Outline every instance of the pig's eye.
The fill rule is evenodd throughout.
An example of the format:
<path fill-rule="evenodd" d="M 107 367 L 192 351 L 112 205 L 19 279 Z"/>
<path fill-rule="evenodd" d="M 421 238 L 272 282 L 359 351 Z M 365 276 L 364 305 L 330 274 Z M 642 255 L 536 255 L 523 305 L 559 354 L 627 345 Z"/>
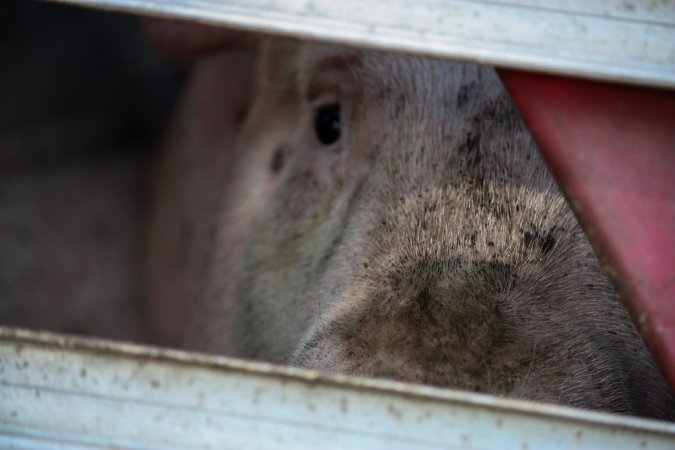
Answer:
<path fill-rule="evenodd" d="M 317 109 L 314 122 L 314 129 L 317 137 L 320 143 L 325 146 L 333 144 L 339 140 L 341 135 L 340 109 L 340 105 L 336 103 L 323 105 Z"/>

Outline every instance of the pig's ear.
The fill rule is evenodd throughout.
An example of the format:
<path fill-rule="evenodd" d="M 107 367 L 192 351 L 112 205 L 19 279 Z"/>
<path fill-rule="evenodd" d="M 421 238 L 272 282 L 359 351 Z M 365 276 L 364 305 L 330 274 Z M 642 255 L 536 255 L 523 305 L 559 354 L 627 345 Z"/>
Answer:
<path fill-rule="evenodd" d="M 242 48 L 257 49 L 259 37 L 252 33 L 219 27 L 179 21 L 175 20 L 154 18 L 142 18 L 141 21 L 148 40 L 152 46 L 167 56 L 184 60 L 188 60 L 224 49 L 233 48 Z"/>

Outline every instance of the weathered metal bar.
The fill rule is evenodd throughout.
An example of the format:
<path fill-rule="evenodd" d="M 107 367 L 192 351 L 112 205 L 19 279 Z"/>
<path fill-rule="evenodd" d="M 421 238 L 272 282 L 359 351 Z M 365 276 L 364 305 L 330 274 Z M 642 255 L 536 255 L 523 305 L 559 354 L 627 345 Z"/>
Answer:
<path fill-rule="evenodd" d="M 323 376 L 314 372 L 225 358 L 4 328 L 0 330 L 0 447 L 20 449 L 173 449 L 328 448 L 413 449 L 428 448 L 515 449 L 531 448 L 546 449 L 670 449 L 675 448 L 675 424 L 504 399 L 490 396 L 391 382 L 339 376 Z"/>
<path fill-rule="evenodd" d="M 434 0 L 341 1 L 323 0 L 56 0 L 61 2 L 186 20 L 318 40 L 331 41 L 395 51 L 401 51 L 487 63 L 499 66 L 656 86 L 675 87 L 675 2 L 644 2 L 565 0 L 552 1 L 532 0 L 449 0 L 441 2 Z"/>

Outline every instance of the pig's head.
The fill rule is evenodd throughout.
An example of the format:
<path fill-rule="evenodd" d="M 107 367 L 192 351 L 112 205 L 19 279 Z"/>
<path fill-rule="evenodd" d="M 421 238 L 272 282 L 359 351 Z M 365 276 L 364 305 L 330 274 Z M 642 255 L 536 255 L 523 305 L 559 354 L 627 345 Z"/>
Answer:
<path fill-rule="evenodd" d="M 598 262 L 586 238 L 546 168 L 493 71 L 486 67 L 288 41 L 263 44 L 258 63 L 255 93 L 232 158 L 208 252 L 199 275 L 202 303 L 191 324 L 191 347 L 327 371 L 388 378 L 611 411 L 663 417 L 671 416 L 675 407 L 670 392 Z"/>

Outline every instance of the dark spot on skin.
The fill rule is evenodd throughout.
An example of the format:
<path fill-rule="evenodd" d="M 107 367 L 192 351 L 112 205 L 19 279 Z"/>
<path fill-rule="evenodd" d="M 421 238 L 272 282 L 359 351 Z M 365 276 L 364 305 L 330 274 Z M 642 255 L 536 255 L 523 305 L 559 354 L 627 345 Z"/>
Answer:
<path fill-rule="evenodd" d="M 556 241 L 553 235 L 555 230 L 555 227 L 554 227 L 543 235 L 537 230 L 532 231 L 525 231 L 523 234 L 523 242 L 526 248 L 531 248 L 534 246 L 538 246 L 542 254 L 548 254 L 552 250 L 555 245 Z"/>
<path fill-rule="evenodd" d="M 395 103 L 394 116 L 396 118 L 398 118 L 402 112 L 405 106 L 405 98 L 403 94 L 400 94 L 396 99 Z"/>
<path fill-rule="evenodd" d="M 481 263 L 477 268 L 477 271 L 483 281 L 485 286 L 492 286 L 498 290 L 504 290 L 513 279 L 513 269 L 511 265 L 500 261 L 490 261 L 485 263 Z"/>
<path fill-rule="evenodd" d="M 470 87 L 466 85 L 462 85 L 459 90 L 457 96 L 456 102 L 457 108 L 460 108 L 467 104 L 469 99 L 468 91 Z"/>
<path fill-rule="evenodd" d="M 554 246 L 555 244 L 555 240 L 553 237 L 551 232 L 549 232 L 546 236 L 545 235 L 540 243 L 541 250 L 543 254 L 548 254 Z"/>
<path fill-rule="evenodd" d="M 417 303 L 426 316 L 430 323 L 434 326 L 439 326 L 438 322 L 434 316 L 430 308 L 433 300 L 427 288 L 424 288 L 418 295 L 416 298 Z"/>
<path fill-rule="evenodd" d="M 478 82 L 472 81 L 462 85 L 459 89 L 456 98 L 456 106 L 458 109 L 463 107 L 470 103 L 470 99 L 476 95 L 476 92 L 479 87 Z"/>
<path fill-rule="evenodd" d="M 473 168 L 480 164 L 482 158 L 480 150 L 480 136 L 476 135 L 472 133 L 468 133 L 464 142 L 458 149 L 459 154 L 464 156 L 466 160 L 466 164 L 468 168 Z"/>
<path fill-rule="evenodd" d="M 282 144 L 283 145 L 279 145 L 273 154 L 270 163 L 270 168 L 271 172 L 276 174 L 280 172 L 283 167 L 286 145 Z"/>

